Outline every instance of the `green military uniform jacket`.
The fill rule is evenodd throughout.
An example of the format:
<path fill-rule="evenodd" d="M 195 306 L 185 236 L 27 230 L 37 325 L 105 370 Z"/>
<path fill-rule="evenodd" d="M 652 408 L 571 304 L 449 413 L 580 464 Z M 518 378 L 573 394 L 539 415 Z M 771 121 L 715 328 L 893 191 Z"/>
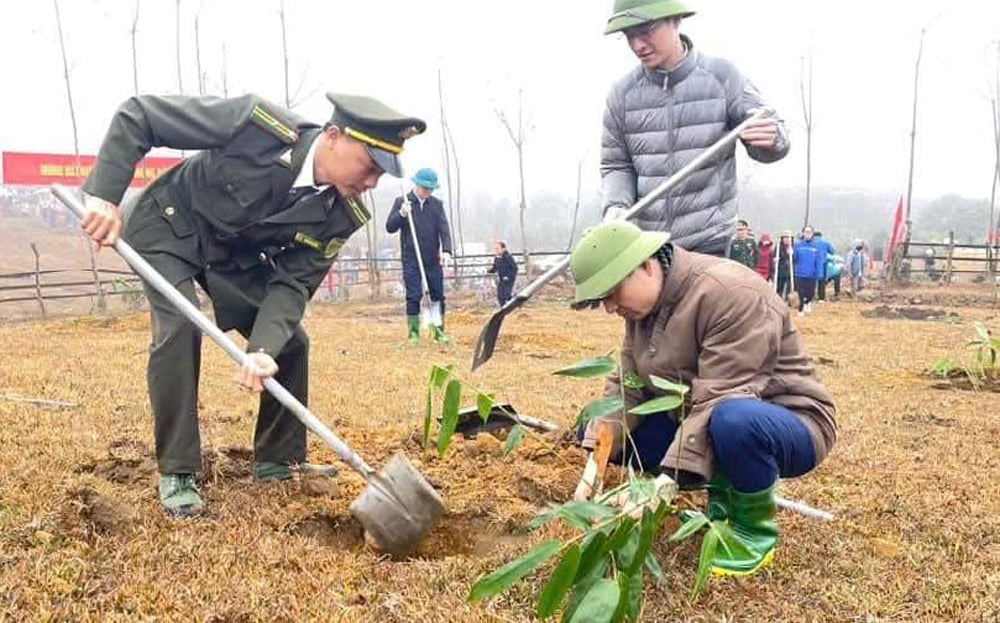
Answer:
<path fill-rule="evenodd" d="M 749 237 L 741 239 L 734 237 L 731 241 L 728 253 L 729 258 L 751 269 L 755 269 L 756 265 L 758 251 L 755 241 Z"/>
<path fill-rule="evenodd" d="M 263 351 L 276 357 L 301 320 L 305 306 L 323 280 L 345 240 L 371 217 L 358 199 L 344 200 L 332 185 L 321 193 L 289 193 L 310 147 L 322 128 L 252 94 L 235 98 L 138 96 L 126 101 L 115 114 L 83 191 L 119 205 L 137 164 L 153 146 L 200 151 L 159 177 L 145 190 L 125 220 L 124 238 L 173 284 L 197 275 L 213 300 L 216 321 L 223 330 L 238 328 L 248 334 L 248 351 Z"/>

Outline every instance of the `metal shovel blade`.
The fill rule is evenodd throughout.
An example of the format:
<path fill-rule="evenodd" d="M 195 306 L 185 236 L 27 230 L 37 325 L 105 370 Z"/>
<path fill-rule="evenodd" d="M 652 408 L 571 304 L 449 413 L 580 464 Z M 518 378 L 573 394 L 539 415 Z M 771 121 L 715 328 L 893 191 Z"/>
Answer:
<path fill-rule="evenodd" d="M 504 318 L 527 301 L 529 297 L 519 294 L 507 302 L 502 308 L 493 314 L 482 330 L 475 346 L 472 365 L 473 372 L 492 357 Z"/>
<path fill-rule="evenodd" d="M 401 454 L 397 452 L 380 472 L 369 477 L 369 484 L 359 497 L 352 502 L 350 509 L 351 513 L 374 539 L 380 550 L 396 558 L 404 557 L 412 553 L 437 522 L 445 509 L 442 499 L 415 467 Z"/>

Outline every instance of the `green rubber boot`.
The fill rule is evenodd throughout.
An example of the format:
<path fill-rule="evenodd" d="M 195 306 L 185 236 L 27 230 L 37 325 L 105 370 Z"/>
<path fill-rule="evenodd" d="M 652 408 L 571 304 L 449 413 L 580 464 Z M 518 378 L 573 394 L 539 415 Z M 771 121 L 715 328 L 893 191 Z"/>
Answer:
<path fill-rule="evenodd" d="M 420 316 L 407 316 L 408 332 L 408 342 L 412 345 L 418 344 L 420 335 Z"/>
<path fill-rule="evenodd" d="M 255 473 L 256 479 L 260 482 L 272 482 L 290 480 L 293 476 L 293 470 L 303 474 L 312 473 L 328 476 L 337 476 L 338 472 L 337 468 L 333 466 L 319 465 L 308 463 L 298 463 L 294 468 L 288 464 L 268 461 L 258 461 L 255 465 Z"/>
<path fill-rule="evenodd" d="M 436 326 L 432 325 L 432 334 L 435 342 L 445 344 L 451 343 L 450 339 L 445 332 L 443 322 L 440 326 Z"/>
<path fill-rule="evenodd" d="M 714 478 L 710 484 L 708 515 L 713 521 L 725 520 L 721 538 L 712 563 L 712 574 L 722 576 L 728 575 L 743 576 L 751 575 L 772 561 L 777 544 L 779 531 L 774 519 L 777 509 L 774 496 L 776 485 L 755 493 L 742 493 L 737 491 L 722 478 Z"/>
<path fill-rule="evenodd" d="M 159 495 L 161 504 L 167 513 L 174 516 L 187 517 L 199 515 L 203 512 L 204 504 L 198 492 L 194 474 L 160 474 Z"/>

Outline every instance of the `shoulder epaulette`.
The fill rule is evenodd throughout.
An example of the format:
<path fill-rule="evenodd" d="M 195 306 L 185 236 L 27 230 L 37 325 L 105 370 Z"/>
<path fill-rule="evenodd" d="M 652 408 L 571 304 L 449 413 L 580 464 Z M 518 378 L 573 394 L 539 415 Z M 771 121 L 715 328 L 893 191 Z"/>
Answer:
<path fill-rule="evenodd" d="M 298 139 L 298 133 L 286 122 L 281 118 L 280 114 L 276 112 L 262 103 L 256 104 L 251 113 L 250 120 L 256 125 L 262 129 L 275 136 L 285 144 L 294 144 Z"/>

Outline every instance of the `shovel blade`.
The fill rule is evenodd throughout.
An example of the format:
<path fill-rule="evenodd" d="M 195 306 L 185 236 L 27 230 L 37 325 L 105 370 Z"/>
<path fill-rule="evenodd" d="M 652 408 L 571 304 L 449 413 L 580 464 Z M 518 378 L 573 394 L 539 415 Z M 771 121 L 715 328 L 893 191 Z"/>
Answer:
<path fill-rule="evenodd" d="M 492 357 L 504 318 L 527 301 L 528 297 L 517 295 L 506 303 L 502 308 L 493 314 L 481 332 L 474 349 L 472 368 L 473 372 Z"/>
<path fill-rule="evenodd" d="M 374 539 L 380 551 L 390 554 L 394 558 L 404 557 L 412 553 L 437 522 L 444 511 L 444 505 L 442 499 L 415 467 L 402 454 L 396 453 L 381 472 L 370 477 L 368 486 L 350 506 L 351 513 Z"/>

